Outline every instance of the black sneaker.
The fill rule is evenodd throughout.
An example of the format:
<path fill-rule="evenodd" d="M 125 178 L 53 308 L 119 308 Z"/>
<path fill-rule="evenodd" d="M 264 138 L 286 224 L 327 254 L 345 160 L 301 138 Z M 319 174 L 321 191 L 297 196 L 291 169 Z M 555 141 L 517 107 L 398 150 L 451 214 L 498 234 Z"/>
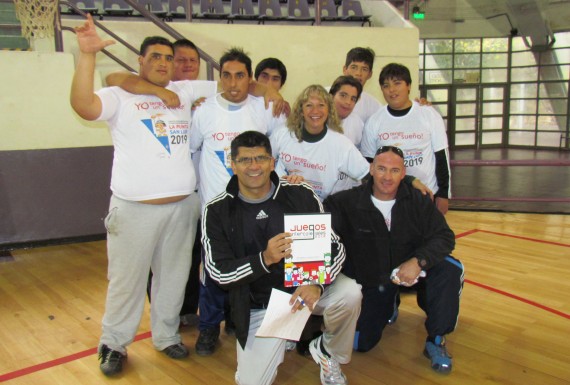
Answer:
<path fill-rule="evenodd" d="M 214 353 L 219 336 L 220 332 L 219 328 L 209 328 L 201 331 L 196 342 L 195 349 L 196 353 L 201 356 L 206 356 L 210 355 Z"/>
<path fill-rule="evenodd" d="M 126 355 L 122 354 L 121 352 L 110 349 L 107 345 L 102 345 L 99 349 L 100 370 L 107 376 L 111 376 L 122 372 L 123 362 L 126 358 Z"/>
<path fill-rule="evenodd" d="M 170 346 L 162 350 L 167 356 L 173 359 L 180 359 L 188 357 L 189 353 L 189 351 L 186 346 L 182 343 L 178 343 Z"/>

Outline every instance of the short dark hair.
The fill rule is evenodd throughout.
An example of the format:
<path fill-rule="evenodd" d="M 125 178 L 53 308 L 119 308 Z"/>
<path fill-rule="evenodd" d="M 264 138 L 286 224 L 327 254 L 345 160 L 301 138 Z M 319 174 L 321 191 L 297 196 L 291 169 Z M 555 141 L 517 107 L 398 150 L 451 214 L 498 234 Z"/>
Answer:
<path fill-rule="evenodd" d="M 242 48 L 232 47 L 224 53 L 220 59 L 220 73 L 224 64 L 229 61 L 237 61 L 244 64 L 248 73 L 251 78 L 252 74 L 252 62 L 248 55 L 244 51 Z"/>
<path fill-rule="evenodd" d="M 366 63 L 369 67 L 370 71 L 372 71 L 375 57 L 375 52 L 371 48 L 355 47 L 348 51 L 345 62 L 345 67 L 347 67 L 353 62 L 362 62 Z"/>
<path fill-rule="evenodd" d="M 255 80 L 257 80 L 259 76 L 264 69 L 273 69 L 278 71 L 281 77 L 281 87 L 285 84 L 287 77 L 287 70 L 283 62 L 276 58 L 265 58 L 257 64 L 254 73 Z"/>
<path fill-rule="evenodd" d="M 176 40 L 173 44 L 173 49 L 175 52 L 178 47 L 184 47 L 192 49 L 196 51 L 198 55 L 199 59 L 200 57 L 200 53 L 198 47 L 191 41 L 187 39 L 183 38 L 183 39 Z"/>
<path fill-rule="evenodd" d="M 342 86 L 347 85 L 357 88 L 357 100 L 359 100 L 363 90 L 362 84 L 355 78 L 351 76 L 339 76 L 333 83 L 329 91 L 329 92 L 333 97 L 339 91 Z"/>
<path fill-rule="evenodd" d="M 267 152 L 271 157 L 272 153 L 271 145 L 269 139 L 266 135 L 261 133 L 257 131 L 245 131 L 233 139 L 231 143 L 231 158 L 235 159 L 238 154 L 239 147 L 253 148 L 254 147 L 264 147 Z"/>
<path fill-rule="evenodd" d="M 401 64 L 395 63 L 390 63 L 383 68 L 379 76 L 379 81 L 380 87 L 386 81 L 391 79 L 396 80 L 403 80 L 407 85 L 411 85 L 412 81 L 409 69 L 405 66 Z"/>
<path fill-rule="evenodd" d="M 140 50 L 140 54 L 141 56 L 145 56 L 147 48 L 152 45 L 164 45 L 170 47 L 174 52 L 173 44 L 167 39 L 163 37 L 159 36 L 149 36 L 144 39 L 141 45 Z"/>

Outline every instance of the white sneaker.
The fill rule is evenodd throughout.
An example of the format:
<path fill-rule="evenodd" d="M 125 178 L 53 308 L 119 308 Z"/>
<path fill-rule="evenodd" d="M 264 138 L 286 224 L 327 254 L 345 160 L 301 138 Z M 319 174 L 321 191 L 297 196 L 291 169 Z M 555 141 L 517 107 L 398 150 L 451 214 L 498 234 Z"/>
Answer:
<path fill-rule="evenodd" d="M 287 352 L 292 351 L 296 349 L 296 345 L 297 345 L 296 341 L 287 340 L 286 343 L 286 350 Z"/>
<path fill-rule="evenodd" d="M 320 367 L 320 377 L 322 385 L 345 385 L 348 383 L 346 377 L 340 367 L 339 363 L 328 354 L 322 351 L 321 346 L 322 335 L 310 342 L 309 350 L 313 359 Z"/>

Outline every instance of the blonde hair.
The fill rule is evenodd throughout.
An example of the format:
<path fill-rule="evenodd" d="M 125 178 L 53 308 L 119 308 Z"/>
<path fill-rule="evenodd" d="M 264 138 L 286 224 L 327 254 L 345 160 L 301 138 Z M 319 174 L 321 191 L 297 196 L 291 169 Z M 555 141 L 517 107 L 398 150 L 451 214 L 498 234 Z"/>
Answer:
<path fill-rule="evenodd" d="M 331 95 L 320 85 L 310 85 L 302 91 L 295 101 L 290 114 L 287 120 L 287 126 L 290 132 L 292 132 L 301 143 L 302 139 L 302 133 L 304 125 L 303 105 L 308 101 L 311 96 L 318 97 L 326 103 L 328 107 L 328 116 L 325 124 L 327 128 L 340 133 L 343 134 L 343 130 Z"/>

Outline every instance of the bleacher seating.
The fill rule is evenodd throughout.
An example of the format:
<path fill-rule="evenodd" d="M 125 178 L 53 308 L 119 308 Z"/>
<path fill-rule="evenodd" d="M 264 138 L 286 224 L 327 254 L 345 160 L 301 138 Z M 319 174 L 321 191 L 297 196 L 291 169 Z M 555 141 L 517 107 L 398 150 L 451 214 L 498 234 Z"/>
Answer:
<path fill-rule="evenodd" d="M 165 18 L 167 15 L 167 10 L 165 9 L 161 0 L 137 0 L 139 4 L 145 6 L 149 12 L 160 18 Z"/>
<path fill-rule="evenodd" d="M 255 13 L 253 4 L 252 0 L 231 0 L 231 11 L 229 17 L 230 22 L 232 23 L 237 20 L 257 20 L 259 14 Z"/>
<path fill-rule="evenodd" d="M 200 0 L 200 12 L 194 17 L 197 19 L 209 19 L 228 20 L 229 13 L 225 11 L 223 4 L 221 0 Z"/>
<path fill-rule="evenodd" d="M 364 15 L 360 0 L 193 0 L 193 10 L 187 10 L 187 0 L 136 0 L 154 15 L 170 22 L 175 18 L 187 18 L 187 12 L 192 12 L 192 18 L 199 19 L 224 20 L 231 24 L 237 21 L 257 21 L 259 25 L 268 22 L 302 22 L 315 24 L 317 7 L 315 1 L 320 1 L 320 23 L 358 22 L 363 26 L 367 24 L 371 26 L 371 15 Z M 67 0 L 82 11 L 97 15 L 101 20 L 104 16 L 140 16 L 140 13 L 135 10 L 123 0 Z M 73 13 L 71 7 L 62 13 Z"/>
<path fill-rule="evenodd" d="M 123 0 L 103 0 L 103 10 L 106 15 L 115 16 L 131 16 L 133 13 L 133 8 L 125 3 Z"/>
<path fill-rule="evenodd" d="M 282 14 L 281 10 L 281 6 L 278 0 L 258 0 L 259 10 L 258 24 L 265 24 L 266 21 L 281 21 L 286 19 Z"/>
<path fill-rule="evenodd" d="M 187 9 L 185 0 L 168 0 L 168 16 L 171 18 L 186 18 L 188 10 Z"/>
<path fill-rule="evenodd" d="M 74 5 L 76 7 L 80 10 L 87 13 L 91 13 L 93 15 L 98 15 L 99 13 L 99 9 L 94 0 L 68 0 L 70 4 Z M 68 13 L 76 13 L 71 9 L 73 8 L 68 8 Z"/>
<path fill-rule="evenodd" d="M 320 18 L 321 22 L 335 22 L 343 20 L 338 14 L 338 10 L 337 5 L 334 0 L 319 0 L 321 7 L 321 14 Z"/>
<path fill-rule="evenodd" d="M 304 22 L 311 22 L 313 25 L 316 19 L 310 15 L 309 7 L 307 1 L 308 0 L 288 0 L 287 5 L 288 15 L 286 19 L 287 21 Z"/>
<path fill-rule="evenodd" d="M 371 23 L 370 19 L 373 15 L 364 15 L 360 2 L 361 1 L 355 0 L 342 0 L 341 8 L 342 18 L 345 21 L 354 21 L 361 22 L 361 26 L 364 26 L 367 22 L 370 27 Z"/>

